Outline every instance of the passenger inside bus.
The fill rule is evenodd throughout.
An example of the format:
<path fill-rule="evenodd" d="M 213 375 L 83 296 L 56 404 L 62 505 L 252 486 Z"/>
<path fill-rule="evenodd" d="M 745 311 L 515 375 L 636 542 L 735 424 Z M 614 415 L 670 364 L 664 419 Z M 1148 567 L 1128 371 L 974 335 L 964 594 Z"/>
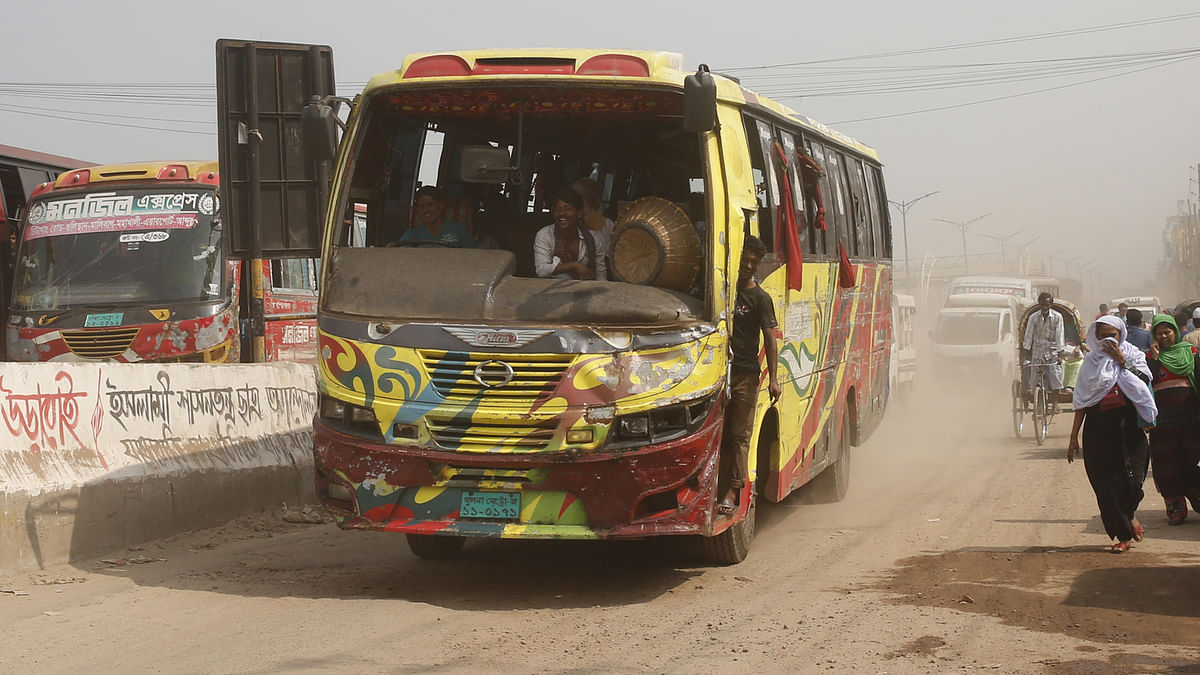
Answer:
<path fill-rule="evenodd" d="M 607 241 L 602 230 L 593 231 L 582 225 L 584 202 L 580 194 L 572 190 L 563 190 L 555 198 L 552 212 L 553 222 L 540 229 L 535 236 L 533 248 L 535 270 L 538 276 L 543 278 L 607 280 L 606 261 Z"/>
<path fill-rule="evenodd" d="M 486 283 L 502 296 L 484 295 L 490 316 L 571 316 L 606 321 L 616 316 L 697 316 L 711 309 L 705 301 L 712 290 L 706 168 L 696 137 L 679 129 L 681 97 L 663 92 L 614 92 L 581 87 L 578 90 L 497 91 L 483 88 L 396 93 L 381 101 L 381 106 L 360 133 L 360 150 L 343 197 L 344 223 L 332 242 L 338 248 L 408 247 L 408 251 L 396 251 L 394 271 L 389 257 L 369 254 L 336 257 L 340 261 L 360 259 L 408 284 L 445 290 L 454 284 Z M 684 257 L 698 271 L 689 277 L 686 270 L 645 281 L 615 281 L 609 231 L 627 206 L 652 196 L 677 207 L 681 217 L 665 226 L 691 230 L 702 241 L 684 254 L 676 254 L 669 261 L 678 270 Z M 425 238 L 426 219 L 438 224 L 460 223 L 471 235 L 473 251 L 438 241 L 412 242 Z M 554 265 L 556 225 L 565 217 L 557 196 L 573 188 L 585 198 L 574 207 L 574 238 L 560 238 L 562 249 Z M 629 241 L 644 241 L 656 236 L 661 247 L 674 246 L 685 239 L 684 229 L 659 230 Z M 421 316 L 463 312 L 462 306 L 433 306 L 420 309 Z M 438 185 L 440 203 L 424 211 L 426 188 Z M 510 255 L 479 256 L 480 249 L 507 251 Z M 591 265 L 584 231 L 590 236 L 596 263 Z M 408 299 L 398 299 L 405 311 L 419 313 Z M 623 269 L 633 269 L 627 243 Z M 580 282 L 601 279 L 611 282 L 605 286 Z M 524 299 L 500 302 L 510 294 Z"/>
<path fill-rule="evenodd" d="M 442 190 L 434 186 L 424 186 L 417 190 L 414 202 L 414 210 L 417 222 L 399 238 L 398 246 L 411 246 L 436 245 L 458 248 L 475 248 L 476 242 L 466 225 L 446 219 L 446 199 Z"/>

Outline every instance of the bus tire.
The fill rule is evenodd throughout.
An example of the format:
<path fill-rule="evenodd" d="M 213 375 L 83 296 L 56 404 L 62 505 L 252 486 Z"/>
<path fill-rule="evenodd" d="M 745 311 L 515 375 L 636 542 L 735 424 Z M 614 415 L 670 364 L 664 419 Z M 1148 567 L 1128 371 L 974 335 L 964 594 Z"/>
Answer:
<path fill-rule="evenodd" d="M 755 489 L 750 491 L 750 503 L 747 515 L 744 519 L 734 524 L 716 536 L 702 538 L 706 557 L 713 564 L 730 565 L 739 563 L 747 557 L 755 531 L 756 507 Z"/>
<path fill-rule="evenodd" d="M 406 533 L 407 543 L 412 553 L 419 558 L 435 560 L 453 557 L 461 551 L 465 543 L 465 537 L 457 536 L 429 535 Z"/>
<path fill-rule="evenodd" d="M 844 413 L 838 443 L 838 454 L 833 463 L 827 467 L 813 480 L 811 492 L 813 501 L 820 503 L 830 503 L 840 501 L 844 498 L 848 490 L 850 477 L 851 446 L 850 439 L 850 415 Z"/>

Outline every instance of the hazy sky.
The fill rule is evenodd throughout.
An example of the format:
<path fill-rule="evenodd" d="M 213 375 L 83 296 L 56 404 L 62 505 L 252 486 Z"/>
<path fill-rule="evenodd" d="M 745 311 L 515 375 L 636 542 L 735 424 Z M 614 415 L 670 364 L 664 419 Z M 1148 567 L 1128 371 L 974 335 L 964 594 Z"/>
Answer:
<path fill-rule="evenodd" d="M 715 70 L 812 61 L 808 66 L 737 71 L 749 89 L 807 95 L 782 101 L 879 149 L 891 199 L 904 200 L 941 190 L 909 211 L 910 254 L 954 255 L 961 250 L 958 230 L 934 218 L 963 222 L 989 213 L 968 232 L 969 253 L 998 252 L 998 243 L 975 234 L 1006 235 L 1023 227 L 1014 244 L 1038 236 L 1035 248 L 1104 265 L 1117 281 L 1101 293 L 1139 293 L 1161 258 L 1163 222 L 1189 194 L 1189 168 L 1200 160 L 1200 44 L 1200 6 L 1192 0 L 1129 3 L 1104 0 L 976 2 L 946 1 L 727 4 L 732 14 L 714 12 L 715 3 L 607 2 L 603 3 L 457 2 L 439 18 L 437 3 L 258 1 L 245 2 L 171 3 L 18 3 L 6 10 L 5 67 L 0 82 L 0 143 L 99 162 L 216 157 L 214 43 L 218 37 L 323 43 L 333 47 L 340 92 L 351 93 L 375 73 L 396 68 L 410 52 L 489 47 L 608 47 L 679 51 L 689 69 L 704 61 Z M 862 59 L 849 58 L 1133 23 L 1143 25 L 976 47 Z M 149 84 L 136 95 L 94 98 L 94 83 Z M 961 108 L 858 122 L 852 120 L 962 104 Z M 1103 81 L 990 102 L 994 99 L 1099 78 Z M 1169 64 L 1160 52 L 1198 48 Z M 903 255 L 899 214 L 893 210 L 898 257 Z M 191 99 L 156 104 L 162 94 Z M 966 81 L 977 85 L 930 89 Z M 1145 20 L 1190 15 L 1154 24 Z"/>

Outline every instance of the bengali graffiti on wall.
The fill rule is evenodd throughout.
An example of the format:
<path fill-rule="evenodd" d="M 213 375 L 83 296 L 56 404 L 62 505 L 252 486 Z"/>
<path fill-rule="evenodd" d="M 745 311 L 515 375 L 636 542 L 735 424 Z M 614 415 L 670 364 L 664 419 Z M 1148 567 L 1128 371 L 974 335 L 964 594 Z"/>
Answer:
<path fill-rule="evenodd" d="M 310 448 L 295 442 L 277 443 L 277 438 L 310 434 L 317 401 L 314 368 L 292 363 L 237 365 L 71 363 L 0 363 L 0 493 L 34 493 L 65 488 L 116 475 L 124 477 L 210 469 L 234 469 L 311 462 Z"/>

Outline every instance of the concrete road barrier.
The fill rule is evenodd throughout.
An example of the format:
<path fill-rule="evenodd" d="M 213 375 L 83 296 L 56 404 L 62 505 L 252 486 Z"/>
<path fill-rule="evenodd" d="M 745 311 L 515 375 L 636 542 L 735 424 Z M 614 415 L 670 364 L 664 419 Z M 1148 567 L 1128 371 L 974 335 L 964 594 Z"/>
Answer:
<path fill-rule="evenodd" d="M 88 556 L 194 528 L 214 525 L 247 512 L 312 501 L 312 422 L 317 400 L 314 367 L 290 363 L 240 365 L 0 363 L 0 570 L 26 569 Z"/>

